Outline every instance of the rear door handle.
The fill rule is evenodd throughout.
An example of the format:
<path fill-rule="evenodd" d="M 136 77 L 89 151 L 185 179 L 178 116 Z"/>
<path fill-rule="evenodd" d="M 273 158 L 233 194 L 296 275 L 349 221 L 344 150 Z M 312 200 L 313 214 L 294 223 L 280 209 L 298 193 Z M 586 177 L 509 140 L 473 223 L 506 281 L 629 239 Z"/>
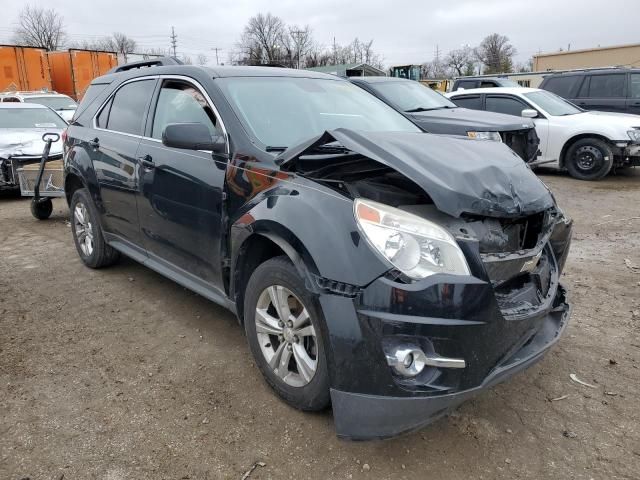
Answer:
<path fill-rule="evenodd" d="M 99 140 L 100 139 L 96 137 L 88 142 L 91 148 L 95 149 L 99 149 L 100 145 Z"/>
<path fill-rule="evenodd" d="M 140 163 L 146 170 L 150 170 L 156 167 L 153 161 L 151 156 L 148 154 L 145 155 L 140 157 L 138 157 L 138 159 Z"/>

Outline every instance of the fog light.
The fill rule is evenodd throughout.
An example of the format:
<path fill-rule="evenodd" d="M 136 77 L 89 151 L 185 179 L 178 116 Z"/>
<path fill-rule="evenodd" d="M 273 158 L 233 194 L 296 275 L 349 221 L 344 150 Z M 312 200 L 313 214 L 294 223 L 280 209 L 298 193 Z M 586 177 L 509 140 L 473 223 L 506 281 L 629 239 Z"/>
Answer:
<path fill-rule="evenodd" d="M 424 369 L 425 365 L 426 357 L 423 351 L 419 348 L 412 345 L 399 345 L 390 352 L 386 354 L 387 362 L 398 374 L 407 377 L 412 377 L 417 375 Z"/>

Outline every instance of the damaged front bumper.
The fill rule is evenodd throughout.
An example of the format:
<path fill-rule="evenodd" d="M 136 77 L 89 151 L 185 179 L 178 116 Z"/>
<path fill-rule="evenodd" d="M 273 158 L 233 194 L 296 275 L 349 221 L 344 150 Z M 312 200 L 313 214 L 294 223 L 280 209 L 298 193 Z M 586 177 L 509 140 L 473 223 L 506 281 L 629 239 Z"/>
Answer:
<path fill-rule="evenodd" d="M 559 215 L 549 231 L 535 248 L 502 256 L 481 254 L 476 241 L 459 242 L 469 263 L 471 276 L 435 275 L 413 283 L 404 283 L 392 275 L 379 278 L 351 298 L 328 294 L 319 296 L 330 335 L 333 374 L 331 394 L 336 430 L 339 437 L 360 440 L 386 438 L 416 430 L 430 423 L 467 399 L 510 377 L 541 359 L 562 334 L 568 324 L 570 308 L 559 279 L 568 252 L 571 235 L 571 221 Z M 464 368 L 453 368 L 456 362 L 432 363 L 414 377 L 400 376 L 385 360 L 394 346 L 407 344 L 415 346 L 433 358 L 464 361 Z"/>

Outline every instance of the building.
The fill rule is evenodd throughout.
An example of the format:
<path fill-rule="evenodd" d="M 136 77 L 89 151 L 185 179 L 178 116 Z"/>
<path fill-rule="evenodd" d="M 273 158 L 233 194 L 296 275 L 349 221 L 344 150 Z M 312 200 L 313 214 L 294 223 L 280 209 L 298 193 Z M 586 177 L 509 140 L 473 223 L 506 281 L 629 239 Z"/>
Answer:
<path fill-rule="evenodd" d="M 385 71 L 365 63 L 351 63 L 349 64 L 341 64 L 307 68 L 307 70 L 335 75 L 343 77 L 362 76 L 387 76 Z"/>
<path fill-rule="evenodd" d="M 624 45 L 577 50 L 548 53 L 542 53 L 534 56 L 533 61 L 533 69 L 536 71 L 552 71 L 604 67 L 617 66 L 640 67 L 640 44 L 630 44 Z"/>

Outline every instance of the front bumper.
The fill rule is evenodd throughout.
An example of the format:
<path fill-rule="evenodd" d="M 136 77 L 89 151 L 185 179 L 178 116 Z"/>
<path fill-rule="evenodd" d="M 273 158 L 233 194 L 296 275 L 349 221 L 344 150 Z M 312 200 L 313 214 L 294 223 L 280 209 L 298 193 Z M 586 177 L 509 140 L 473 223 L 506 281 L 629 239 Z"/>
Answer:
<path fill-rule="evenodd" d="M 542 318 L 540 328 L 522 347 L 494 368 L 486 377 L 479 386 L 454 393 L 428 396 L 397 397 L 354 393 L 331 389 L 331 396 L 336 429 L 338 437 L 356 440 L 383 439 L 417 430 L 431 423 L 459 405 L 466 400 L 509 378 L 540 360 L 545 354 L 559 339 L 567 326 L 571 309 L 566 301 L 564 288 L 559 287 L 555 308 Z"/>

